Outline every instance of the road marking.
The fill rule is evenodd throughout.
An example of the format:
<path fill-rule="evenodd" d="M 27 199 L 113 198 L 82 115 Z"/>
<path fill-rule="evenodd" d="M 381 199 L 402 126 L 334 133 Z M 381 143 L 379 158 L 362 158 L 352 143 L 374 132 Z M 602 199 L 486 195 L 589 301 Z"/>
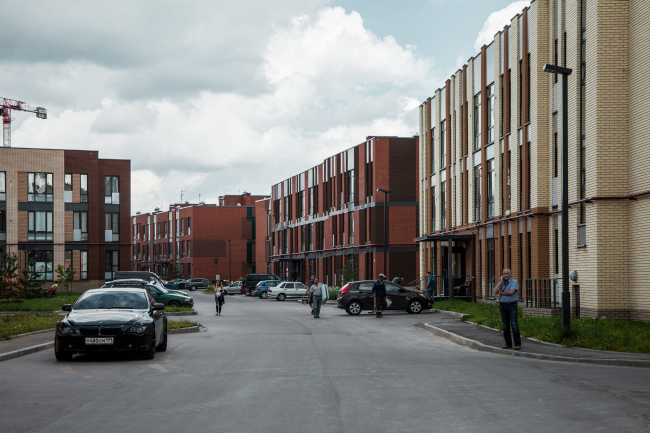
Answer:
<path fill-rule="evenodd" d="M 161 364 L 149 364 L 149 367 L 156 369 L 162 372 L 167 372 L 167 368 L 166 370 Z"/>

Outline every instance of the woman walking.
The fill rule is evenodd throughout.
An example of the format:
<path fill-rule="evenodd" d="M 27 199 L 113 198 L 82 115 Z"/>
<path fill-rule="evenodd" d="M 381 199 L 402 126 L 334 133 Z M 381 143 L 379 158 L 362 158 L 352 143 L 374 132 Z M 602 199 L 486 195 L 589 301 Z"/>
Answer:
<path fill-rule="evenodd" d="M 225 301 L 224 290 L 222 286 L 221 288 L 221 283 L 219 282 L 217 287 L 215 287 L 215 293 L 216 311 L 216 315 L 220 316 L 221 315 L 222 305 L 223 305 Z"/>

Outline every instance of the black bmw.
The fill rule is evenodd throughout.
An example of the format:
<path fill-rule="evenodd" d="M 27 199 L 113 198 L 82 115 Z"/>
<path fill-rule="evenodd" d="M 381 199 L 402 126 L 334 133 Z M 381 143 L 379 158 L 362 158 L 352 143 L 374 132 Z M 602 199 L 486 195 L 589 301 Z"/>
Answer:
<path fill-rule="evenodd" d="M 164 305 L 156 302 L 146 290 L 129 288 L 117 289 L 89 289 L 73 305 L 64 305 L 62 310 L 70 312 L 57 323 L 55 335 L 55 356 L 58 361 L 70 360 L 74 354 L 103 351 L 129 351 L 138 352 L 143 359 L 153 359 L 156 351 L 165 351 L 167 347 L 167 319 L 164 313 Z"/>
<path fill-rule="evenodd" d="M 372 311 L 374 307 L 372 290 L 374 281 L 370 280 L 350 282 L 341 288 L 337 302 L 337 307 L 345 310 L 349 315 L 356 315 L 360 314 L 362 310 Z M 432 308 L 431 304 L 428 298 L 422 293 L 408 290 L 385 280 L 387 308 L 384 310 L 401 310 L 413 314 L 419 313 L 423 310 Z"/>

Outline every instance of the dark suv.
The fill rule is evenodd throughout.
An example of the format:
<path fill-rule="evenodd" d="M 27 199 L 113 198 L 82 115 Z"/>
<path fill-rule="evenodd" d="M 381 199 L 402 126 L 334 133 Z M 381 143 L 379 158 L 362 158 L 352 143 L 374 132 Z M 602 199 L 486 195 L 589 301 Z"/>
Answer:
<path fill-rule="evenodd" d="M 248 274 L 245 279 L 244 284 L 244 293 L 248 296 L 253 296 L 255 292 L 257 284 L 262 281 L 268 280 L 272 280 L 281 281 L 281 278 L 276 275 L 272 274 Z"/>
<path fill-rule="evenodd" d="M 337 307 L 345 310 L 349 315 L 358 315 L 363 310 L 372 311 L 374 307 L 374 303 L 372 291 L 374 281 L 370 280 L 366 280 L 347 283 L 340 291 L 337 301 Z M 388 307 L 384 310 L 404 310 L 411 314 L 415 313 L 419 313 L 423 310 L 432 308 L 430 302 L 426 296 L 422 293 L 408 290 L 385 280 L 386 295 Z"/>
<path fill-rule="evenodd" d="M 194 291 L 198 289 L 206 289 L 211 283 L 212 285 L 211 281 L 203 278 L 193 278 L 188 280 L 187 279 L 185 287 L 190 289 L 188 290 Z"/>

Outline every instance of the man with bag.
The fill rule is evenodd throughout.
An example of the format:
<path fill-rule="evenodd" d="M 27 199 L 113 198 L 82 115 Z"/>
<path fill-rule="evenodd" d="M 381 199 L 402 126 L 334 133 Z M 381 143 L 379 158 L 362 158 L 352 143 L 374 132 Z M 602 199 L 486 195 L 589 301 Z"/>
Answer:
<path fill-rule="evenodd" d="M 309 303 L 312 304 L 313 302 L 313 312 L 314 318 L 319 318 L 320 311 L 323 299 L 322 294 L 323 291 L 321 286 L 318 282 L 318 278 L 314 278 L 312 286 L 309 289 Z"/>
<path fill-rule="evenodd" d="M 382 272 L 379 276 L 379 279 L 375 281 L 372 289 L 373 295 L 374 304 L 376 311 L 376 318 L 383 318 L 383 309 L 386 302 L 386 288 L 384 282 L 385 276 Z"/>

